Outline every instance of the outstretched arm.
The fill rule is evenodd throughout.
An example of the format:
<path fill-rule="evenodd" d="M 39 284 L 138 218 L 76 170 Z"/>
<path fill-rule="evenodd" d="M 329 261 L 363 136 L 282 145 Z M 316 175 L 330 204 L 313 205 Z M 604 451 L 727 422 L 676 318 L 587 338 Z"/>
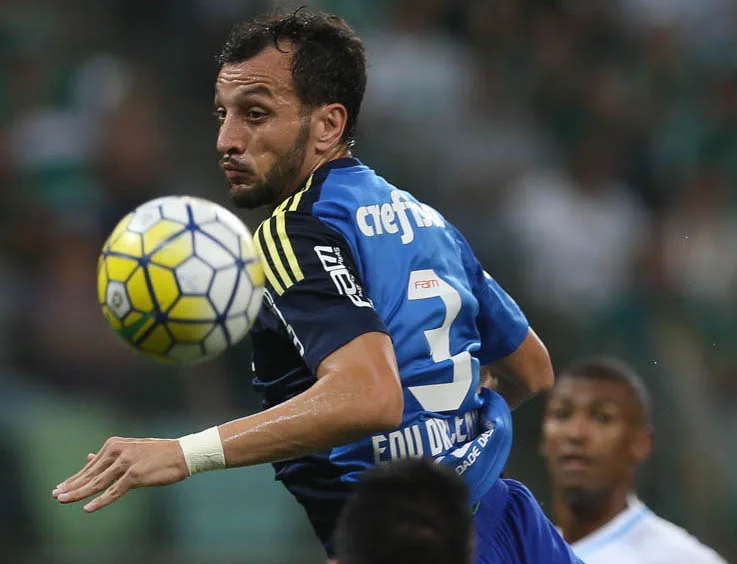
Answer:
<path fill-rule="evenodd" d="M 303 393 L 266 411 L 226 423 L 217 428 L 226 467 L 246 466 L 294 458 L 350 442 L 370 434 L 395 428 L 401 422 L 403 406 L 402 390 L 391 340 L 384 333 L 372 332 L 361 335 L 328 356 L 318 365 L 317 383 Z M 88 464 L 79 472 L 58 485 L 51 494 L 61 503 L 72 503 L 104 491 L 102 495 L 85 505 L 85 511 L 93 512 L 115 501 L 130 490 L 147 486 L 172 484 L 189 476 L 188 465 L 178 440 L 110 438 L 96 455 L 90 455 Z"/>

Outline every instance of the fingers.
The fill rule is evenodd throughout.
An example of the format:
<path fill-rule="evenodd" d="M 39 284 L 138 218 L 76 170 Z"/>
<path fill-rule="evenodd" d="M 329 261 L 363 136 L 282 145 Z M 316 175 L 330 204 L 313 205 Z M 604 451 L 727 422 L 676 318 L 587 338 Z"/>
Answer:
<path fill-rule="evenodd" d="M 85 482 L 80 482 L 76 487 L 70 486 L 67 491 L 58 495 L 57 500 L 61 503 L 71 503 L 79 501 L 104 490 L 114 484 L 125 472 L 125 468 L 119 462 L 113 464 L 96 476 L 90 476 L 89 480 Z"/>
<path fill-rule="evenodd" d="M 91 459 L 88 453 L 87 459 L 87 463 L 76 473 L 57 485 L 52 492 L 52 496 L 56 498 L 59 493 L 63 492 L 67 485 L 71 483 L 81 477 L 84 473 L 90 469 L 94 462 L 94 457 Z"/>
<path fill-rule="evenodd" d="M 83 508 L 85 512 L 92 513 L 100 509 L 109 505 L 133 489 L 133 481 L 130 471 L 122 476 L 110 486 L 107 489 L 103 494 L 86 504 Z"/>
<path fill-rule="evenodd" d="M 117 437 L 111 437 L 105 443 L 97 454 L 88 453 L 87 458 L 87 462 L 82 469 L 56 486 L 52 492 L 52 496 L 57 499 L 59 495 L 65 492 L 78 487 L 82 484 L 87 482 L 93 476 L 99 474 L 112 464 L 112 462 L 122 451 L 123 443 L 133 440 Z"/>
<path fill-rule="evenodd" d="M 83 486 L 100 475 L 110 467 L 119 456 L 110 452 L 105 453 L 101 452 L 100 454 L 88 462 L 83 469 L 72 477 L 59 484 L 52 492 L 52 496 L 58 500 L 63 501 L 62 496 L 66 493 L 76 490 Z"/>

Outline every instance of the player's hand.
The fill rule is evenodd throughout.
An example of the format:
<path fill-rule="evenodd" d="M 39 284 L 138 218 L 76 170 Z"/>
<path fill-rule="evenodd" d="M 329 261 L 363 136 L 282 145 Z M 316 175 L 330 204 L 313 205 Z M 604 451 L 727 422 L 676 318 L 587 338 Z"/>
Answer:
<path fill-rule="evenodd" d="M 112 503 L 133 489 L 149 486 L 156 486 L 172 484 L 181 481 L 189 475 L 181 448 L 177 440 L 153 439 L 137 439 L 113 437 L 108 439 L 97 454 L 88 454 L 88 462 L 81 470 L 58 485 L 52 492 L 52 496 L 63 504 L 76 502 L 104 491 L 104 493 L 84 506 L 84 510 L 89 513 L 96 511 Z"/>

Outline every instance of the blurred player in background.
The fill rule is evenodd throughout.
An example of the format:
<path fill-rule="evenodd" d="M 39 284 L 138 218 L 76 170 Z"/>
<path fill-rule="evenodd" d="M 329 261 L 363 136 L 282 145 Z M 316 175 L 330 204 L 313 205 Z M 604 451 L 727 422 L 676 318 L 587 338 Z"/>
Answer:
<path fill-rule="evenodd" d="M 650 399 L 643 381 L 629 366 L 616 360 L 592 358 L 579 361 L 560 374 L 547 406 L 544 420 L 541 450 L 546 459 L 553 482 L 555 517 L 565 539 L 570 542 L 576 554 L 588 564 L 619 564 L 624 562 L 634 564 L 724 564 L 724 560 L 681 528 L 657 516 L 638 499 L 634 490 L 636 470 L 650 455 L 653 437 Z"/>
<path fill-rule="evenodd" d="M 338 521 L 335 534 L 336 564 L 401 564 L 420 561 L 424 564 L 469 564 L 473 561 L 474 529 L 467 489 L 464 482 L 450 469 L 427 458 L 413 458 L 397 461 L 368 470 L 362 475 L 354 493 L 345 506 Z"/>
<path fill-rule="evenodd" d="M 219 122 L 217 145 L 234 205 L 249 208 L 266 207 L 273 213 L 254 234 L 267 282 L 264 305 L 252 333 L 257 390 L 263 395 L 263 412 L 175 440 L 111 438 L 81 471 L 56 487 L 52 494 L 64 504 L 104 492 L 85 506 L 85 511 L 97 511 L 136 487 L 169 484 L 205 470 L 273 463 L 278 477 L 301 504 L 329 555 L 336 521 L 361 472 L 375 465 L 411 456 L 430 456 L 453 467 L 466 480 L 476 512 L 480 562 L 572 562 L 575 558 L 526 488 L 517 482 L 498 479 L 511 447 L 511 420 L 507 403 L 514 407 L 529 397 L 552 386 L 553 374 L 548 353 L 516 304 L 482 268 L 465 240 L 437 211 L 395 188 L 350 154 L 366 82 L 365 55 L 361 41 L 341 18 L 303 9 L 293 14 L 237 25 L 224 45 L 216 83 L 215 112 Z M 499 375 L 498 394 L 479 386 L 482 367 L 493 366 Z"/>

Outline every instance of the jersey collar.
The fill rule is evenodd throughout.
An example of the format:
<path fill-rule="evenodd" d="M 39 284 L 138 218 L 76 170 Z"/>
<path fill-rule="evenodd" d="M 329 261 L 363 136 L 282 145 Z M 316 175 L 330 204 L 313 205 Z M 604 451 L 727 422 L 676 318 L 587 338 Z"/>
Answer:
<path fill-rule="evenodd" d="M 324 171 L 328 171 L 334 169 L 345 168 L 362 165 L 361 161 L 359 159 L 352 157 L 344 157 L 329 161 L 318 168 L 313 174 L 318 174 Z"/>
<path fill-rule="evenodd" d="M 645 517 L 649 510 L 634 494 L 630 494 L 627 498 L 627 507 L 610 521 L 602 527 L 570 545 L 575 549 L 577 555 L 582 558 L 591 553 L 615 541 L 623 536 Z"/>
<path fill-rule="evenodd" d="M 346 168 L 363 165 L 363 163 L 354 157 L 345 157 L 326 162 L 314 171 L 297 190 L 297 191 L 287 198 L 276 207 L 271 215 L 276 216 L 288 211 L 294 211 L 298 209 L 301 201 L 304 194 L 309 191 L 314 182 L 321 183 L 330 171 L 335 169 Z"/>

